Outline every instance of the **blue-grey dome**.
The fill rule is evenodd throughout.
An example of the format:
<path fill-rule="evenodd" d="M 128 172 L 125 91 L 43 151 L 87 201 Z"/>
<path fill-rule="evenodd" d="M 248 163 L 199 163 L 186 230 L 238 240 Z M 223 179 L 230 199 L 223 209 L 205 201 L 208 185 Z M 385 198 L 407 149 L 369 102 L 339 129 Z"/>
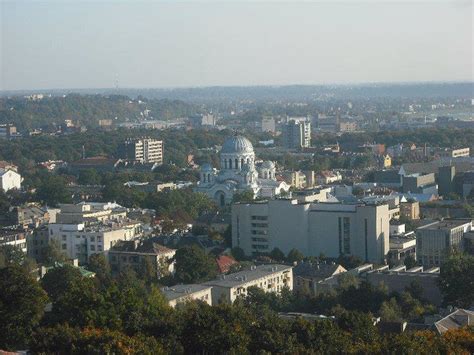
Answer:
<path fill-rule="evenodd" d="M 208 163 L 204 163 L 201 167 L 201 171 L 206 172 L 211 172 L 213 171 L 213 167 Z"/>
<path fill-rule="evenodd" d="M 229 154 L 233 154 L 235 153 L 239 154 L 246 153 L 252 153 L 254 152 L 252 143 L 246 138 L 242 136 L 233 136 L 226 139 L 222 147 L 221 153 Z"/>

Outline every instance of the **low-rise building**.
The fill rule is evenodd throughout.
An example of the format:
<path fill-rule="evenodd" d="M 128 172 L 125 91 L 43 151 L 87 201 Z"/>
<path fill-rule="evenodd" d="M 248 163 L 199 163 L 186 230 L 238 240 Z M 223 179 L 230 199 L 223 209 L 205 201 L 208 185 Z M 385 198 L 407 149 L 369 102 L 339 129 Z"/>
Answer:
<path fill-rule="evenodd" d="M 154 277 L 159 278 L 174 273 L 174 262 L 173 258 L 177 250 L 168 248 L 150 240 L 141 241 L 137 240 L 131 241 L 121 241 L 109 250 L 108 257 L 112 272 L 119 273 L 128 268 L 132 268 L 138 273 L 143 273 L 146 269 L 154 275 Z"/>
<path fill-rule="evenodd" d="M 383 285 L 387 287 L 389 293 L 394 292 L 400 293 L 406 291 L 406 289 L 414 284 L 418 284 L 421 288 L 422 292 L 421 296 L 429 302 L 437 306 L 441 305 L 442 299 L 442 295 L 438 285 L 439 273 L 439 267 L 424 270 L 422 266 L 407 270 L 405 266 L 398 266 L 391 269 L 387 265 L 380 268 L 365 273 L 364 276 L 368 282 L 375 286 Z"/>
<path fill-rule="evenodd" d="M 212 296 L 211 292 L 212 288 L 211 286 L 202 285 L 198 284 L 186 284 L 182 285 L 177 285 L 169 287 L 165 287 L 161 289 L 162 292 L 168 301 L 169 305 L 174 308 L 177 304 L 185 303 L 191 301 L 201 301 L 207 303 L 208 305 L 212 305 Z"/>
<path fill-rule="evenodd" d="M 288 172 L 283 172 L 283 177 L 286 183 L 295 188 L 300 189 L 306 187 L 306 174 L 300 171 L 292 171 Z"/>
<path fill-rule="evenodd" d="M 419 202 L 417 201 L 407 201 L 403 202 L 403 200 L 400 204 L 400 216 L 409 220 L 416 220 L 420 219 L 420 209 Z"/>
<path fill-rule="evenodd" d="M 337 171 L 329 171 L 325 170 L 327 171 L 323 171 L 317 175 L 317 183 L 323 185 L 325 185 L 340 181 L 342 180 L 342 175 Z"/>
<path fill-rule="evenodd" d="M 293 290 L 293 277 L 292 266 L 277 264 L 269 264 L 267 265 L 252 266 L 250 270 L 246 270 L 227 275 L 221 275 L 220 278 L 203 283 L 203 285 L 212 287 L 212 304 L 215 305 L 222 303 L 232 303 L 240 296 L 245 297 L 249 287 L 257 287 L 267 292 L 280 293 L 284 287 Z"/>
<path fill-rule="evenodd" d="M 434 323 L 434 327 L 438 333 L 438 334 L 442 334 L 450 330 L 456 329 L 464 327 L 474 326 L 474 311 L 463 309 L 457 309 L 449 315 Z"/>
<path fill-rule="evenodd" d="M 320 282 L 326 279 L 342 273 L 345 273 L 347 270 L 339 264 L 333 263 L 322 263 L 300 262 L 293 269 L 294 280 L 293 289 L 295 293 L 303 293 L 308 292 L 312 295 L 315 295 L 319 293 L 319 287 Z"/>
<path fill-rule="evenodd" d="M 22 178 L 20 174 L 14 170 L 9 168 L 0 168 L 0 189 L 1 189 L 5 192 L 15 189 L 19 190 L 21 187 Z"/>

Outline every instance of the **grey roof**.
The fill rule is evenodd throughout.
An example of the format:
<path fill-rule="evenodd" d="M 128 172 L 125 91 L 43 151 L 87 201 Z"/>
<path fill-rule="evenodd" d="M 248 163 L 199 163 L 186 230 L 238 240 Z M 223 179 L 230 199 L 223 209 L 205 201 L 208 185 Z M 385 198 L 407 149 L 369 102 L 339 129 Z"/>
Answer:
<path fill-rule="evenodd" d="M 292 266 L 285 265 L 279 264 L 267 264 L 263 265 L 255 266 L 251 269 L 238 272 L 227 275 L 222 275 L 220 278 L 203 283 L 203 285 L 225 287 L 231 288 L 243 284 L 265 277 L 274 273 L 292 269 Z"/>
<path fill-rule="evenodd" d="M 443 333 L 449 330 L 471 325 L 474 325 L 474 312 L 467 310 L 463 309 L 459 309 L 454 312 L 450 314 L 446 317 L 434 323 L 435 328 L 439 333 Z"/>
<path fill-rule="evenodd" d="M 474 163 L 470 159 L 468 160 L 464 159 L 462 160 L 454 158 L 443 159 L 439 159 L 428 162 L 416 163 L 406 163 L 402 165 L 404 171 L 406 175 L 409 175 L 417 173 L 438 173 L 438 169 L 443 166 L 454 165 L 457 173 L 469 171 L 474 169 Z"/>
<path fill-rule="evenodd" d="M 434 223 L 427 224 L 417 228 L 419 231 L 419 229 L 432 230 L 450 230 L 457 227 L 470 223 L 471 223 L 471 219 L 445 219 L 445 220 L 433 222 Z"/>
<path fill-rule="evenodd" d="M 335 272 L 340 265 L 338 264 L 315 264 L 308 262 L 302 262 L 294 267 L 293 271 L 295 276 L 311 277 L 317 279 L 324 279 L 334 275 Z"/>
<path fill-rule="evenodd" d="M 238 135 L 237 136 L 233 136 L 226 139 L 222 147 L 221 152 L 222 153 L 253 153 L 254 151 L 252 143 L 246 138 L 242 136 Z"/>
<path fill-rule="evenodd" d="M 188 295 L 211 288 L 210 286 L 206 286 L 201 284 L 185 284 L 181 285 L 177 285 L 169 287 L 163 287 L 161 290 L 165 297 L 169 300 L 173 300 L 188 296 Z"/>

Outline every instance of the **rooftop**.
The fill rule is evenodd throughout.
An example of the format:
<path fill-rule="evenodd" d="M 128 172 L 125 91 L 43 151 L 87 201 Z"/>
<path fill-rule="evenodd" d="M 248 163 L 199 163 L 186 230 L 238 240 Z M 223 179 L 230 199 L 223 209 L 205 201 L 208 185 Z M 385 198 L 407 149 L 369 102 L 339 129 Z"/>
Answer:
<path fill-rule="evenodd" d="M 461 327 L 474 325 L 474 312 L 472 311 L 461 309 L 459 309 L 444 318 L 435 323 L 434 325 L 436 329 L 439 333 L 443 333 L 451 329 L 455 329 Z"/>
<path fill-rule="evenodd" d="M 277 272 L 288 271 L 292 269 L 292 266 L 285 265 L 279 264 L 268 264 L 264 265 L 254 266 L 249 270 L 245 270 L 227 275 L 222 275 L 220 278 L 203 283 L 205 285 L 212 286 L 229 287 L 229 288 L 233 287 L 253 281 L 257 280 Z"/>
<path fill-rule="evenodd" d="M 177 285 L 169 287 L 165 287 L 161 289 L 161 290 L 165 297 L 169 300 L 173 300 L 181 298 L 191 294 L 211 288 L 212 287 L 204 285 L 198 284 L 184 284 L 182 285 Z"/>
<path fill-rule="evenodd" d="M 468 219 L 448 219 L 450 220 L 444 219 L 446 220 L 438 221 L 422 226 L 418 228 L 418 230 L 422 229 L 429 230 L 449 230 L 468 224 L 472 223 L 472 220 Z"/>

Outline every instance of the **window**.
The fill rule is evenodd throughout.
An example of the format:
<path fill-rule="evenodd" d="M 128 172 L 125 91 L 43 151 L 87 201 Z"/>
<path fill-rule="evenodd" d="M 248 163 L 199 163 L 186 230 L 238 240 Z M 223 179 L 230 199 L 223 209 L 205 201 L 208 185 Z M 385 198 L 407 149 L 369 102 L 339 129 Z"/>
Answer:
<path fill-rule="evenodd" d="M 90 245 L 90 249 L 91 251 L 95 251 L 95 245 Z"/>
<path fill-rule="evenodd" d="M 102 245 L 98 245 L 97 248 L 98 251 L 103 251 L 103 249 Z"/>
<path fill-rule="evenodd" d="M 62 250 L 66 250 L 67 248 L 67 244 L 62 244 Z"/>
<path fill-rule="evenodd" d="M 102 236 L 97 236 L 97 240 L 98 242 L 102 242 Z"/>
<path fill-rule="evenodd" d="M 351 253 L 350 248 L 350 218 L 348 217 L 344 217 L 343 220 L 343 238 L 344 254 L 349 254 Z"/>
<path fill-rule="evenodd" d="M 90 239 L 91 242 L 95 242 L 95 236 L 91 236 Z"/>

